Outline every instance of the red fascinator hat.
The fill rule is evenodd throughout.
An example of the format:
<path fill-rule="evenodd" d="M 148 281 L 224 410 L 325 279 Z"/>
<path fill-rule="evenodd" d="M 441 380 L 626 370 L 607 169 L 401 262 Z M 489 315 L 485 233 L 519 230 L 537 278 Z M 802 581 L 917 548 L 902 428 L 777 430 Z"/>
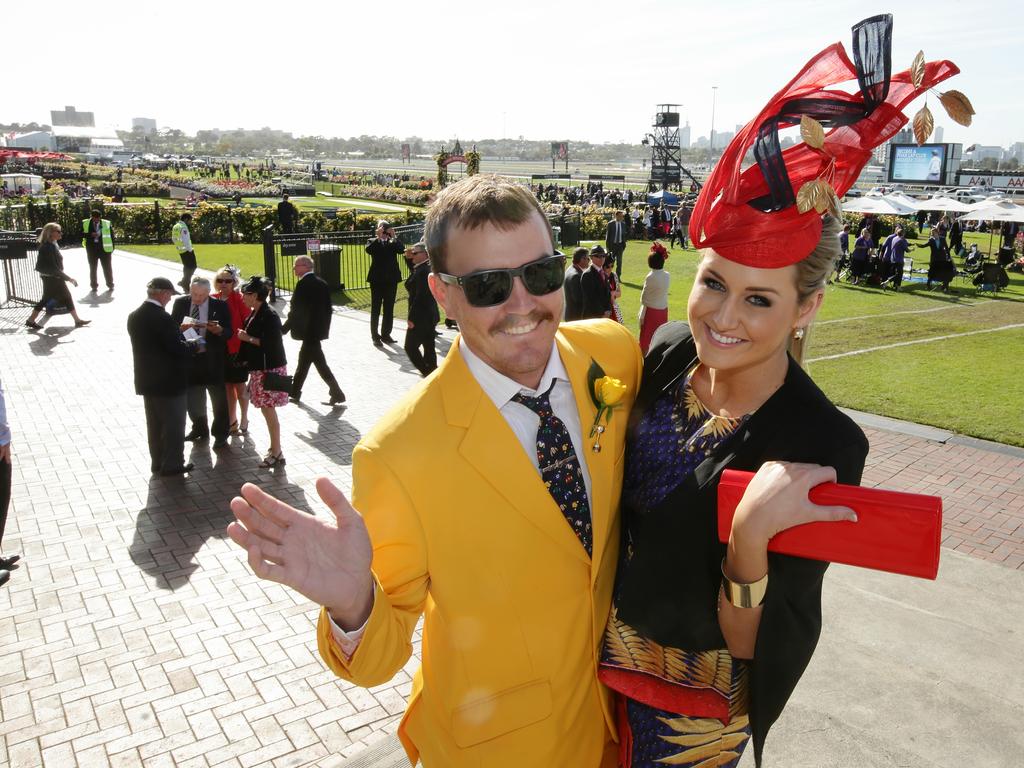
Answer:
<path fill-rule="evenodd" d="M 830 209 L 839 216 L 839 199 L 852 187 L 877 146 L 891 138 L 909 121 L 901 110 L 918 96 L 960 71 L 949 61 L 926 62 L 920 52 L 909 70 L 891 74 L 891 14 L 868 18 L 853 27 L 853 63 L 840 43 L 831 45 L 812 58 L 790 82 L 732 139 L 699 195 L 689 225 L 689 235 L 696 248 L 710 248 L 731 261 L 753 267 L 776 268 L 793 264 L 811 254 L 821 237 L 821 214 Z M 964 94 L 953 91 L 938 96 L 954 120 L 968 126 L 973 110 Z M 925 142 L 934 124 L 926 105 L 913 119 L 918 144 Z M 779 129 L 800 124 L 803 142 L 781 151 Z M 852 94 L 833 87 L 856 80 L 860 90 Z M 743 158 L 752 147 L 757 164 L 742 170 Z"/>

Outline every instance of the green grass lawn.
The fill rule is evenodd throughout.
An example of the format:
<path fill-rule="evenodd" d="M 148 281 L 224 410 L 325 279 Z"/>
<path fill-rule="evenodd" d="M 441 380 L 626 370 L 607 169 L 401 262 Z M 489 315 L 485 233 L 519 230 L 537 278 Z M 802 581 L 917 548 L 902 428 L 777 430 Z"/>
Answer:
<path fill-rule="evenodd" d="M 1024 324 L 1024 276 L 1010 272 L 1011 286 L 996 297 L 978 296 L 974 286 L 957 278 L 952 285 L 955 296 L 926 291 L 923 284 L 905 284 L 901 293 L 845 284 L 830 285 L 808 348 L 808 371 L 838 405 L 931 425 L 977 437 L 1024 446 L 1024 418 L 1019 414 L 1024 397 L 1024 379 L 1019 372 L 1024 355 L 1024 328 L 986 332 L 1003 326 Z M 627 327 L 637 334 L 640 289 L 647 270 L 648 241 L 629 242 L 624 258 L 621 305 Z M 698 260 L 697 251 L 674 248 L 666 265 L 671 277 L 669 318 L 683 319 Z M 196 245 L 199 266 L 212 270 L 229 262 L 238 265 L 246 275 L 262 272 L 262 245 Z M 127 250 L 179 262 L 172 245 L 128 246 Z M 336 294 L 336 303 L 362 307 L 368 304 L 368 290 Z M 905 342 L 914 343 L 826 360 L 829 356 Z M 968 234 L 965 238 L 987 250 L 988 236 Z M 400 288 L 396 315 L 405 315 L 404 290 Z M 927 248 L 912 252 L 919 264 L 927 264 Z"/>

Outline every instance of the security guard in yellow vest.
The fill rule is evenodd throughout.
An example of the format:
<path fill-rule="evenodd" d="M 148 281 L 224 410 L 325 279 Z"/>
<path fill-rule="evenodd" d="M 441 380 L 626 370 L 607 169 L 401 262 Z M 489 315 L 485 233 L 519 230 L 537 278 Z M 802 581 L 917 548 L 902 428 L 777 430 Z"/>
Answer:
<path fill-rule="evenodd" d="M 114 286 L 111 258 L 114 248 L 114 241 L 110 221 L 101 217 L 100 210 L 92 209 L 90 219 L 82 220 L 83 245 L 86 249 L 90 272 L 90 279 L 91 289 L 94 293 L 98 289 L 97 272 L 97 262 L 101 263 L 105 280 L 108 290 L 113 290 Z"/>
<path fill-rule="evenodd" d="M 183 267 L 183 277 L 179 284 L 187 291 L 190 285 L 192 275 L 197 270 L 197 262 L 193 247 L 189 227 L 193 214 L 186 212 L 179 215 L 179 220 L 172 228 L 172 241 L 178 251 Z"/>

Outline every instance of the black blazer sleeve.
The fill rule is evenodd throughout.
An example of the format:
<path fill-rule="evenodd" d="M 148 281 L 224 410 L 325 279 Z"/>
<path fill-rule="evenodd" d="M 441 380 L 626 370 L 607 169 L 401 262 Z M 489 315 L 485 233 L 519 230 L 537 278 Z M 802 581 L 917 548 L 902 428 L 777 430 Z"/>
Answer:
<path fill-rule="evenodd" d="M 287 364 L 283 341 L 282 325 L 279 317 L 268 305 L 263 304 L 248 323 L 247 332 L 261 342 L 257 345 L 243 341 L 240 348 L 249 370 L 264 370 L 283 366 Z"/>

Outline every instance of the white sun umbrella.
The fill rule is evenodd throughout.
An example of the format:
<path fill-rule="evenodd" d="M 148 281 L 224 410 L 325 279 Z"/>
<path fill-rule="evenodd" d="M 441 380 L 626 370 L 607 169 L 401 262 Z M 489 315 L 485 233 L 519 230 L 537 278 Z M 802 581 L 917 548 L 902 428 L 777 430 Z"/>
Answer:
<path fill-rule="evenodd" d="M 1006 200 L 987 200 L 988 205 L 979 207 L 977 204 L 971 207 L 975 209 L 961 217 L 961 220 L 971 220 L 995 222 L 1024 222 L 1024 207 Z M 994 232 L 994 228 L 990 228 L 990 236 L 989 253 L 991 256 Z"/>
<path fill-rule="evenodd" d="M 934 197 L 923 201 L 919 201 L 919 210 L 930 211 L 936 211 L 958 213 L 964 213 L 969 211 L 970 207 L 966 204 L 952 198 L 946 197 Z"/>
<path fill-rule="evenodd" d="M 879 215 L 894 215 L 901 216 L 912 213 L 917 209 L 912 209 L 907 206 L 896 201 L 891 200 L 887 197 L 870 195 L 842 202 L 842 210 L 849 212 Z"/>
<path fill-rule="evenodd" d="M 1012 222 L 1024 222 L 1024 207 L 1008 201 L 995 201 L 989 200 L 986 205 L 976 204 L 971 206 L 971 211 L 963 216 L 962 220 Z"/>
<path fill-rule="evenodd" d="M 915 213 L 921 209 L 919 201 L 901 192 L 894 192 L 884 196 L 889 201 L 906 208 L 908 213 Z"/>

